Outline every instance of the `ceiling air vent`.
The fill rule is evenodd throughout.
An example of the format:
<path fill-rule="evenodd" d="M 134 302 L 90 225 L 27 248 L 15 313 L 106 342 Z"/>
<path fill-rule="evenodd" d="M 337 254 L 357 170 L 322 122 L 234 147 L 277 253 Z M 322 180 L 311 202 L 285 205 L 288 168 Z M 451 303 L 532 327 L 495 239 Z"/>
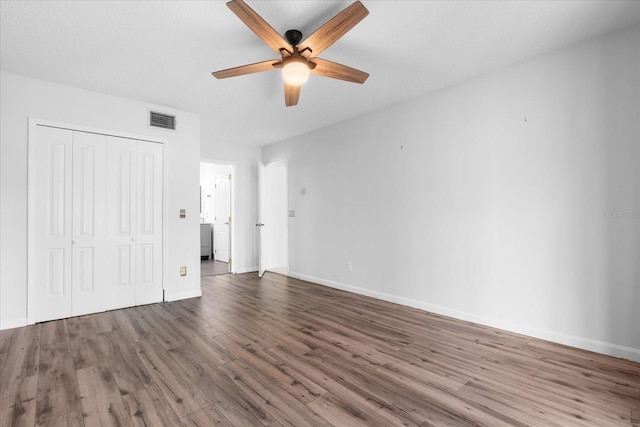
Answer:
<path fill-rule="evenodd" d="M 175 130 L 176 128 L 176 120 L 175 116 L 165 114 L 152 111 L 150 111 L 149 125 L 153 127 L 159 127 L 159 128 Z"/>

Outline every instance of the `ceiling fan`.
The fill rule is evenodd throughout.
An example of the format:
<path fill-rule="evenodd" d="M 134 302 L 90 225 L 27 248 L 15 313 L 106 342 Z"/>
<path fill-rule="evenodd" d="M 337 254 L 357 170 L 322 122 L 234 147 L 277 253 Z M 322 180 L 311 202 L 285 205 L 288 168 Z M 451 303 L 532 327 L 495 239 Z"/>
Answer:
<path fill-rule="evenodd" d="M 322 76 L 351 82 L 364 83 L 370 74 L 344 65 L 319 58 L 316 56 L 334 43 L 368 15 L 368 9 L 359 1 L 355 2 L 328 21 L 302 42 L 302 32 L 294 29 L 286 31 L 284 38 L 261 17 L 242 0 L 230 0 L 227 5 L 249 28 L 273 50 L 281 55 L 281 59 L 274 59 L 218 71 L 211 73 L 215 77 L 220 79 L 276 69 L 281 69 L 285 84 L 285 103 L 287 107 L 297 105 L 300 93 L 301 85 L 307 81 L 310 73 Z"/>

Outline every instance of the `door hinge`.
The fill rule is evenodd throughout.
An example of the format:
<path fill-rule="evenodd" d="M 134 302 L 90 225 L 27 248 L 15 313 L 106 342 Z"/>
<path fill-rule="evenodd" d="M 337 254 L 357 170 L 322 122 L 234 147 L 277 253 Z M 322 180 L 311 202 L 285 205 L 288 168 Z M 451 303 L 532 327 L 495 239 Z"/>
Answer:
<path fill-rule="evenodd" d="M 232 217 L 230 215 L 228 218 L 228 222 L 231 222 L 232 221 Z"/>
<path fill-rule="evenodd" d="M 232 260 L 233 259 L 229 258 L 228 263 L 230 266 L 232 264 Z"/>
<path fill-rule="evenodd" d="M 228 174 L 228 179 L 231 180 L 232 178 L 232 174 Z"/>

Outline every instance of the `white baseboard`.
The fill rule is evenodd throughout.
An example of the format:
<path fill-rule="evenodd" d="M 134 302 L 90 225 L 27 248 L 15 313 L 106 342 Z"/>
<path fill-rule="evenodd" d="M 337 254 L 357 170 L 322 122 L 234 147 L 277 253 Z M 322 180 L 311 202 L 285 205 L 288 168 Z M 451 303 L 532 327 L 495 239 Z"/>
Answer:
<path fill-rule="evenodd" d="M 0 330 L 11 329 L 19 327 L 27 326 L 28 324 L 27 318 L 26 317 L 24 318 L 12 319 L 8 320 L 4 320 L 0 321 Z"/>
<path fill-rule="evenodd" d="M 408 298 L 403 297 L 327 280 L 301 274 L 290 271 L 289 276 L 302 280 L 390 302 L 454 318 L 545 340 L 582 349 L 629 360 L 640 362 L 640 349 L 631 348 L 610 343 L 577 336 L 569 335 L 553 331 L 539 329 L 494 318 L 483 316 Z"/>
<path fill-rule="evenodd" d="M 196 290 L 187 292 L 165 292 L 165 301 L 169 302 L 170 301 L 174 301 L 186 299 L 191 298 L 200 297 L 202 296 L 202 292 L 200 288 Z"/>

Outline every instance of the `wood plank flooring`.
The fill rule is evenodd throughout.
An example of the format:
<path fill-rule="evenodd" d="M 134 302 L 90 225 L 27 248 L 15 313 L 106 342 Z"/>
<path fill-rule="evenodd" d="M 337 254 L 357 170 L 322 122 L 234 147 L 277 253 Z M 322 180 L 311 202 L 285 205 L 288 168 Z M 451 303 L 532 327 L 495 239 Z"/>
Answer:
<path fill-rule="evenodd" d="M 229 264 L 227 263 L 215 260 L 201 260 L 201 277 L 211 276 L 225 274 L 229 274 Z"/>
<path fill-rule="evenodd" d="M 546 342 L 296 280 L 268 272 L 261 280 L 253 275 L 227 275 L 202 278 L 203 298 L 131 308 L 0 331 L 0 426 L 109 426 L 394 426 L 640 426 L 640 364 Z"/>

